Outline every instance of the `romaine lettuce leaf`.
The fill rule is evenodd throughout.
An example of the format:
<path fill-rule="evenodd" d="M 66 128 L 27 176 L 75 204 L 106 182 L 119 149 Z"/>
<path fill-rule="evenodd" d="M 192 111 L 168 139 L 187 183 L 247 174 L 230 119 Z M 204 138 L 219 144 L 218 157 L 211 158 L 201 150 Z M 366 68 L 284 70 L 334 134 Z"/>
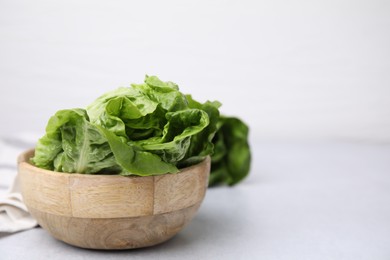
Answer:
<path fill-rule="evenodd" d="M 46 130 L 46 135 L 41 138 L 38 142 L 35 151 L 35 155 L 31 161 L 38 167 L 51 170 L 72 173 L 98 173 L 102 171 L 108 174 L 114 172 L 118 172 L 119 169 L 114 156 L 106 139 L 95 126 L 88 121 L 88 117 L 86 111 L 82 109 L 59 110 L 49 121 Z"/>
<path fill-rule="evenodd" d="M 112 91 L 111 91 L 101 96 L 86 108 L 91 123 L 102 126 L 102 127 L 119 136 L 131 138 L 134 133 L 129 131 L 127 124 L 129 124 L 132 128 L 146 130 L 152 135 L 153 133 L 153 129 L 158 129 L 160 125 L 159 117 L 151 117 L 150 115 L 157 110 L 158 103 L 152 100 L 142 92 L 133 88 L 126 88 L 122 87 Z M 148 120 L 145 120 L 146 115 Z"/>
<path fill-rule="evenodd" d="M 248 141 L 248 136 L 249 128 L 244 122 L 237 118 L 233 117 L 219 117 L 218 130 L 213 140 L 214 146 L 214 152 L 211 157 L 211 171 L 209 181 L 209 186 L 214 186 L 220 184 L 234 185 L 241 181 L 249 174 L 251 161 L 250 147 Z"/>
<path fill-rule="evenodd" d="M 250 149 L 247 141 L 248 135 L 248 128 L 241 120 L 231 117 L 221 117 L 219 111 L 220 103 L 216 101 L 201 103 L 195 100 L 189 95 L 185 95 L 179 91 L 179 87 L 174 82 L 164 82 L 155 76 L 146 76 L 143 84 L 133 84 L 129 87 L 122 87 L 104 94 L 98 98 L 84 109 L 70 109 L 58 111 L 49 121 L 46 130 L 46 134 L 38 142 L 32 162 L 37 166 L 42 168 L 61 172 L 95 174 L 103 173 L 108 174 L 135 175 L 144 176 L 178 172 L 180 168 L 186 167 L 200 162 L 207 156 L 212 155 L 212 168 L 210 178 L 210 186 L 222 183 L 233 185 L 241 180 L 248 174 L 250 165 Z"/>
<path fill-rule="evenodd" d="M 113 133 L 99 126 L 98 127 L 100 130 L 106 137 L 115 156 L 116 161 L 122 168 L 121 175 L 132 175 L 147 176 L 152 174 L 157 175 L 168 173 L 175 173 L 179 170 L 173 165 L 165 162 L 158 156 L 149 152 L 141 151 L 134 147 L 123 142 L 120 137 L 117 136 Z"/>
<path fill-rule="evenodd" d="M 176 164 L 185 159 L 193 136 L 203 131 L 209 124 L 209 117 L 205 111 L 197 109 L 188 109 L 174 112 L 170 112 L 166 114 L 167 121 L 168 121 L 163 130 L 163 135 L 160 137 L 155 137 L 144 140 L 133 142 L 145 150 L 157 154 L 165 161 L 176 165 Z"/>
<path fill-rule="evenodd" d="M 207 113 L 209 119 L 209 123 L 206 128 L 202 131 L 192 136 L 190 146 L 187 152 L 186 158 L 179 163 L 179 167 L 183 167 L 195 164 L 201 161 L 207 156 L 212 154 L 214 149 L 214 145 L 212 141 L 217 130 L 217 125 L 220 114 L 219 112 L 219 108 L 222 104 L 217 101 L 212 102 L 208 101 L 203 104 L 193 99 L 191 95 L 186 95 L 188 102 L 189 107 L 193 109 L 198 109 L 202 110 Z"/>

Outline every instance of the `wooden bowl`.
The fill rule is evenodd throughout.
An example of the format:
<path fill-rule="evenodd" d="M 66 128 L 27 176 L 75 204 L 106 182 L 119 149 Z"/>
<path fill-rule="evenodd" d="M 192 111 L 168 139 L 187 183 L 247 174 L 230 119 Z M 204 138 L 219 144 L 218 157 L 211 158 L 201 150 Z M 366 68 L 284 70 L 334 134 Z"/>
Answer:
<path fill-rule="evenodd" d="M 18 159 L 18 167 L 21 183 L 23 199 L 33 217 L 38 221 L 39 225 L 47 231 L 54 237 L 67 243 L 78 247 L 96 249 L 127 249 L 151 246 L 164 242 L 179 232 L 195 215 L 205 195 L 207 187 L 210 168 L 210 157 L 196 165 L 182 169 L 179 173 L 156 176 L 138 177 L 127 177 L 116 175 L 94 175 L 62 173 L 39 169 L 28 162 L 35 152 L 31 150 L 20 155 Z"/>

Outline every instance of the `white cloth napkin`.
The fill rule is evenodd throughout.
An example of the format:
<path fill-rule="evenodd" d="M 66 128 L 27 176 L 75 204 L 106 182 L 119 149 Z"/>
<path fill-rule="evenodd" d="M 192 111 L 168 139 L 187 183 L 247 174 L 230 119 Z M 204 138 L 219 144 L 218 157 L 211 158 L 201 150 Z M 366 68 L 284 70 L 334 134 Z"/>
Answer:
<path fill-rule="evenodd" d="M 0 232 L 11 233 L 33 228 L 33 227 L 37 226 L 37 221 L 31 216 L 26 207 L 23 201 L 20 189 L 18 174 L 15 179 L 13 184 L 8 192 L 0 198 Z"/>
<path fill-rule="evenodd" d="M 0 138 L 0 233 L 11 233 L 33 228 L 33 227 L 37 226 L 37 222 L 29 213 L 24 203 L 22 198 L 16 164 L 18 155 L 27 149 L 34 147 L 34 143 L 37 139 L 36 135 L 22 134 L 17 138 L 7 137 Z"/>

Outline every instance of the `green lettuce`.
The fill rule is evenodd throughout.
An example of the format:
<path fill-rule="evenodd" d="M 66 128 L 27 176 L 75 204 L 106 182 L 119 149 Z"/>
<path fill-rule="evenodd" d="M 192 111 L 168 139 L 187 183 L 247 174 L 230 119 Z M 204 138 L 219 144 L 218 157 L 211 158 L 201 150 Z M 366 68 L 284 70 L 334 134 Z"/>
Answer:
<path fill-rule="evenodd" d="M 35 155 L 31 161 L 38 167 L 59 172 L 80 173 L 114 173 L 120 170 L 117 164 L 114 156 L 106 139 L 96 127 L 89 122 L 87 112 L 83 109 L 71 109 L 67 110 L 61 110 L 51 117 L 46 128 L 46 135 L 41 138 L 38 142 L 35 149 Z"/>
<path fill-rule="evenodd" d="M 249 173 L 250 155 L 249 147 L 246 142 L 247 138 L 247 128 L 242 121 L 220 116 L 219 109 L 221 105 L 218 101 L 201 103 L 195 100 L 189 95 L 185 95 L 179 91 L 179 87 L 174 82 L 164 82 L 155 76 L 146 76 L 143 84 L 133 84 L 129 87 L 122 87 L 102 95 L 84 109 L 71 109 L 61 110 L 51 117 L 46 128 L 46 134 L 38 141 L 32 161 L 36 166 L 53 171 L 72 173 L 136 175 L 143 176 L 176 173 L 181 168 L 193 165 L 203 160 L 208 156 L 212 156 L 212 170 L 210 178 L 210 185 L 225 183 L 232 185 L 243 179 Z"/>
<path fill-rule="evenodd" d="M 241 120 L 234 117 L 219 117 L 218 130 L 213 140 L 214 146 L 214 152 L 211 157 L 212 161 L 211 166 L 211 170 L 209 182 L 210 186 L 221 184 L 235 185 L 242 180 L 249 174 L 251 161 L 250 147 L 248 141 L 249 127 Z"/>

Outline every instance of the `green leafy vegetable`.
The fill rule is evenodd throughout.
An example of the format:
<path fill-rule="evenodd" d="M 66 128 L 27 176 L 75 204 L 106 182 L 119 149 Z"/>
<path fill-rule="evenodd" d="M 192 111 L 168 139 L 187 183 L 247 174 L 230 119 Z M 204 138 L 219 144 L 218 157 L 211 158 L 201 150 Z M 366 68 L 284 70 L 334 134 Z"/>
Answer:
<path fill-rule="evenodd" d="M 203 160 L 207 155 L 211 155 L 214 150 L 214 145 L 212 141 L 215 135 L 217 130 L 217 126 L 220 115 L 218 108 L 222 105 L 217 101 L 212 102 L 208 101 L 206 103 L 202 104 L 194 100 L 191 95 L 186 95 L 187 99 L 189 103 L 189 108 L 199 109 L 205 111 L 207 114 L 210 122 L 206 128 L 202 131 L 193 136 L 190 146 L 187 152 L 187 159 L 182 161 L 180 164 L 180 167 L 184 167 L 186 166 L 195 164 Z"/>
<path fill-rule="evenodd" d="M 249 172 L 251 159 L 250 148 L 248 142 L 248 128 L 244 122 L 237 118 L 231 117 L 221 117 L 218 123 L 218 130 L 216 135 L 213 140 L 214 144 L 214 152 L 212 156 L 211 172 L 209 181 L 209 185 L 212 186 L 219 184 L 235 185 L 247 176 Z"/>
<path fill-rule="evenodd" d="M 129 88 L 122 87 L 102 95 L 84 109 L 71 109 L 58 111 L 49 121 L 46 129 L 46 133 L 38 142 L 32 162 L 37 166 L 49 170 L 72 173 L 137 175 L 144 176 L 178 172 L 180 168 L 189 166 L 200 162 L 207 156 L 212 155 L 212 170 L 210 178 L 210 185 L 224 183 L 232 185 L 243 179 L 249 173 L 250 159 L 250 151 L 247 141 L 248 129 L 243 122 L 235 118 L 221 117 L 219 113 L 220 103 L 216 101 L 201 103 L 196 101 L 189 95 L 185 95 L 179 91 L 179 87 L 174 82 L 163 82 L 155 76 L 146 76 L 144 84 L 133 84 Z"/>
<path fill-rule="evenodd" d="M 81 109 L 72 109 L 68 110 L 59 110 L 49 121 L 46 130 L 46 135 L 38 141 L 35 151 L 35 156 L 31 159 L 35 165 L 42 168 L 56 171 L 74 173 L 72 172 L 83 173 L 98 173 L 103 171 L 106 173 L 118 172 L 119 168 L 107 141 L 97 128 L 88 121 L 88 116 L 85 110 Z"/>
<path fill-rule="evenodd" d="M 99 128 L 104 134 L 107 139 L 114 154 L 116 159 L 117 163 L 123 168 L 122 175 L 132 175 L 147 176 L 151 174 L 160 175 L 158 174 L 173 173 L 179 172 L 177 168 L 171 164 L 165 162 L 158 156 L 154 154 L 147 152 L 138 150 L 130 145 L 125 144 L 127 143 L 122 142 L 120 138 L 106 129 L 99 127 Z"/>

